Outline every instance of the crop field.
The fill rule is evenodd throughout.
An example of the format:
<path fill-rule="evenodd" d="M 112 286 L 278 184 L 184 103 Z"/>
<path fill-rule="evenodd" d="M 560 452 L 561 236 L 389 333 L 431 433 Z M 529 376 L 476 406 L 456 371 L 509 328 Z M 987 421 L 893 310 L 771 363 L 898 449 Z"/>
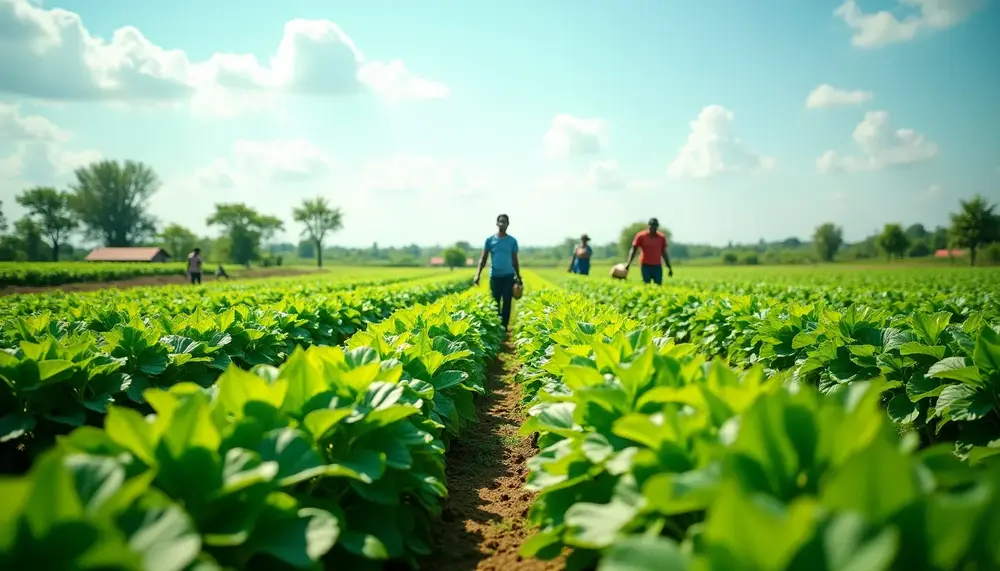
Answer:
<path fill-rule="evenodd" d="M 504 331 L 486 287 L 474 288 L 469 271 L 404 270 L 324 274 L 226 283 L 14 295 L 0 299 L 0 569 L 119 569 L 161 571 L 244 569 L 422 569 L 658 571 L 801 570 L 1000 570 L 1000 270 L 947 268 L 868 269 L 824 268 L 684 268 L 660 287 L 553 271 L 525 272 L 525 296 L 515 303 L 511 332 Z"/>
<path fill-rule="evenodd" d="M 159 285 L 174 283 L 186 283 L 186 263 L 75 262 L 0 262 L 0 294 L 4 293 L 4 288 L 46 288 L 71 285 L 83 286 L 83 289 L 96 289 L 91 286 L 114 282 L 126 286 Z M 341 266 L 332 266 L 317 271 L 346 277 L 367 276 L 376 278 L 382 275 L 432 275 L 440 273 L 440 269 L 422 267 L 412 268 L 392 268 Z M 274 275 L 297 275 L 317 272 L 316 268 L 280 266 L 247 270 L 239 266 L 229 266 L 226 271 L 234 279 Z M 214 266 L 207 267 L 203 281 L 215 281 Z"/>

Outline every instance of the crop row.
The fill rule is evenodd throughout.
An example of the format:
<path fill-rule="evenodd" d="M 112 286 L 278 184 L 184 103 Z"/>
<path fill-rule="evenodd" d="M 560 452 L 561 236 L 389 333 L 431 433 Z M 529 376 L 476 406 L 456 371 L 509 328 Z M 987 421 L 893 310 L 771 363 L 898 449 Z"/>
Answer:
<path fill-rule="evenodd" d="M 838 310 L 824 303 L 798 304 L 761 296 L 731 296 L 671 288 L 645 288 L 612 283 L 583 283 L 575 280 L 567 286 L 594 301 L 606 304 L 652 327 L 656 332 L 681 342 L 691 342 L 707 357 L 721 357 L 739 368 L 761 363 L 768 372 L 783 371 L 800 382 L 818 387 L 823 394 L 839 392 L 855 382 L 879 377 L 887 381 L 883 405 L 902 430 L 918 432 L 924 446 L 942 442 L 955 442 L 959 454 L 1000 454 L 1000 307 L 972 311 L 952 304 L 938 305 L 931 300 L 914 297 L 906 308 L 877 308 L 856 304 Z"/>
<path fill-rule="evenodd" d="M 84 282 L 102 282 L 148 276 L 175 275 L 184 275 L 185 265 L 178 263 L 131 263 L 109 262 L 102 263 L 64 262 L 1 262 L 0 267 L 0 287 L 13 286 L 44 286 Z"/>
<path fill-rule="evenodd" d="M 794 383 L 788 374 L 767 374 L 760 364 L 741 372 L 699 353 L 697 345 L 674 342 L 655 329 L 581 295 L 552 288 L 526 297 L 515 330 L 522 365 L 520 377 L 530 409 L 521 433 L 538 433 L 539 453 L 529 461 L 528 488 L 538 493 L 528 518 L 539 531 L 522 546 L 523 556 L 549 560 L 570 549 L 567 568 L 608 571 L 711 570 L 901 570 L 992 569 L 1000 566 L 1000 463 L 997 456 L 961 462 L 948 445 L 920 449 L 912 435 L 901 437 L 879 406 L 890 383 L 879 377 L 850 383 L 842 390 L 823 395 L 807 383 Z"/>
<path fill-rule="evenodd" d="M 110 404 L 132 406 L 143 412 L 149 410 L 143 395 L 148 388 L 166 388 L 183 381 L 207 387 L 233 364 L 244 369 L 259 365 L 277 365 L 285 361 L 297 346 L 338 345 L 366 324 L 380 321 L 396 310 L 468 288 L 469 279 L 450 279 L 304 295 L 292 290 L 281 296 L 281 288 L 248 291 L 208 311 L 199 306 L 191 310 L 181 304 L 149 307 L 141 304 L 67 306 L 62 313 L 39 313 L 6 321 L 0 334 L 0 455 L 6 468 L 24 466 L 37 451 L 49 447 L 54 437 L 80 425 L 99 425 Z"/>
<path fill-rule="evenodd" d="M 449 439 L 474 418 L 471 397 L 484 392 L 484 367 L 497 353 L 503 334 L 491 300 L 478 292 L 451 295 L 435 303 L 396 311 L 389 319 L 353 336 L 344 347 L 298 348 L 280 368 L 260 364 L 247 372 L 233 366 L 206 390 L 197 381 L 143 391 L 154 412 L 145 417 L 131 407 L 110 406 L 103 428 L 82 427 L 63 437 L 23 476 L 0 480 L 0 569 L 60 569 L 105 568 L 166 571 L 232 569 L 376 569 L 387 559 L 417 565 L 417 559 L 430 551 L 430 527 L 445 497 L 445 453 Z"/>
<path fill-rule="evenodd" d="M 391 275 L 368 275 L 362 274 L 349 276 L 327 274 L 228 282 L 215 282 L 201 286 L 179 285 L 155 286 L 124 289 L 108 288 L 85 292 L 52 291 L 41 294 L 17 294 L 0 298 L 0 320 L 43 312 L 71 315 L 100 307 L 117 307 L 128 305 L 145 312 L 191 313 L 197 309 L 217 311 L 252 300 L 256 303 L 273 303 L 289 295 L 305 296 L 323 294 L 361 287 L 420 281 L 436 281 L 440 276 L 430 276 L 420 280 L 421 274 L 402 273 Z"/>

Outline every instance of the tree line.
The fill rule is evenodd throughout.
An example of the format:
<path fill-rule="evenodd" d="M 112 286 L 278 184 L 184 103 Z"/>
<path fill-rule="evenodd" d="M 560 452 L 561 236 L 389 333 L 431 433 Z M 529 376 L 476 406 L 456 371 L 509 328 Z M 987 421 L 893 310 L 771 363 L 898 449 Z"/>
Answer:
<path fill-rule="evenodd" d="M 950 214 L 950 225 L 929 231 L 917 223 L 905 229 L 898 223 L 887 223 L 881 231 L 852 246 L 857 251 L 862 251 L 872 257 L 880 253 L 889 261 L 908 257 L 915 258 L 929 256 L 940 250 L 947 250 L 950 256 L 955 249 L 964 249 L 968 251 L 970 265 L 975 265 L 980 252 L 986 250 L 990 263 L 1000 262 L 1000 215 L 997 211 L 997 205 L 988 203 L 982 196 L 977 195 L 968 200 L 960 200 L 960 211 Z M 844 249 L 842 228 L 832 223 L 826 223 L 816 228 L 813 237 L 813 244 L 820 261 L 835 261 Z"/>
<path fill-rule="evenodd" d="M 218 239 L 200 238 L 180 224 L 170 224 L 159 230 L 157 220 L 149 211 L 149 201 L 160 188 L 159 178 L 151 167 L 141 162 L 102 160 L 77 169 L 74 173 L 74 181 L 64 190 L 48 187 L 31 187 L 14 198 L 27 212 L 9 228 L 0 202 L 0 261 L 58 261 L 61 256 L 74 254 L 68 240 L 75 234 L 108 247 L 126 247 L 158 244 L 174 257 L 181 257 L 197 247 L 213 251 L 212 259 L 247 265 L 262 258 L 262 245 L 272 240 L 277 233 L 284 230 L 284 222 L 275 216 L 262 213 L 242 203 L 215 204 L 215 211 L 206 220 L 207 225 L 222 230 Z M 302 236 L 314 246 L 317 265 L 322 265 L 325 238 L 343 227 L 342 209 L 330 205 L 325 198 L 306 199 L 292 211 L 292 219 L 303 226 Z"/>

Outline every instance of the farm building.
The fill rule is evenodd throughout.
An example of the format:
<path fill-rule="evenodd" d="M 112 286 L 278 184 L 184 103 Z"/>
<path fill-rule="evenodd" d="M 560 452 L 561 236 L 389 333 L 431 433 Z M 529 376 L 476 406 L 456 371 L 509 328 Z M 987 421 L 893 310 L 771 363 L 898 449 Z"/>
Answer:
<path fill-rule="evenodd" d="M 945 249 L 940 249 L 935 252 L 934 256 L 938 258 L 953 257 L 963 257 L 967 254 L 967 250 L 955 249 L 951 250 Z"/>
<path fill-rule="evenodd" d="M 85 259 L 86 261 L 99 262 L 137 262 L 160 263 L 166 262 L 171 258 L 170 254 L 161 248 L 153 247 L 99 247 L 90 252 Z"/>
<path fill-rule="evenodd" d="M 443 257 L 431 257 L 428 264 L 432 267 L 442 267 L 445 265 L 445 261 Z M 473 258 L 467 258 L 465 262 L 465 266 L 472 266 L 474 262 Z"/>

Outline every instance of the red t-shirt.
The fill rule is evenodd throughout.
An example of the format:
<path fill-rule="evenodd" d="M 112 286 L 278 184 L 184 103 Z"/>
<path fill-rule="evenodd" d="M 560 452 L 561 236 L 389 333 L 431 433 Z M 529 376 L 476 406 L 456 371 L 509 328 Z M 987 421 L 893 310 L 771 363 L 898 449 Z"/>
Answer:
<path fill-rule="evenodd" d="M 643 265 L 660 265 L 662 253 L 667 249 L 667 240 L 665 235 L 657 230 L 656 235 L 651 235 L 648 228 L 637 233 L 633 241 L 633 246 L 640 248 L 640 263 Z"/>

